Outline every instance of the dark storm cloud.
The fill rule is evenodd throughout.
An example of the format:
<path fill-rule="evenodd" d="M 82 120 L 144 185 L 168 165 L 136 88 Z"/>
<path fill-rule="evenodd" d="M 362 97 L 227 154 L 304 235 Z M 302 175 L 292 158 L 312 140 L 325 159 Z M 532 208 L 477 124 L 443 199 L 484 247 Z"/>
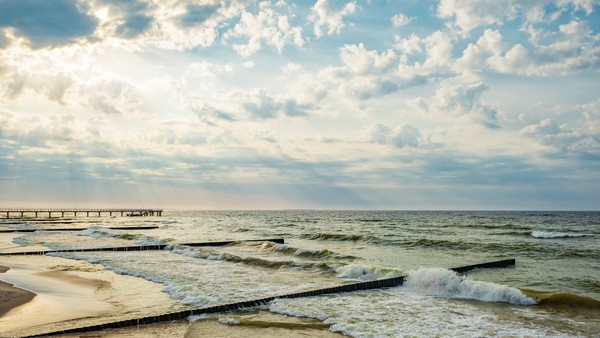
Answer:
<path fill-rule="evenodd" d="M 39 48 L 64 45 L 74 42 L 78 38 L 89 36 L 93 34 L 98 22 L 92 17 L 86 14 L 83 8 L 80 8 L 75 0 L 0 0 L 0 28 L 13 28 L 16 35 L 27 39 L 33 48 Z"/>

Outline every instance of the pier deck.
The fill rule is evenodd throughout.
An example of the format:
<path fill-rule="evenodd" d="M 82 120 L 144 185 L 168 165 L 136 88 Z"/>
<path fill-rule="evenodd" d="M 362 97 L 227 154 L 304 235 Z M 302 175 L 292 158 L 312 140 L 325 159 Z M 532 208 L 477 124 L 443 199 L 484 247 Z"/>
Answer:
<path fill-rule="evenodd" d="M 38 218 L 38 216 L 43 217 L 47 215 L 48 218 L 57 217 L 64 217 L 68 216 L 77 217 L 78 214 L 85 214 L 88 218 L 90 215 L 99 217 L 106 216 L 112 217 L 113 214 L 122 216 L 162 216 L 163 209 L 15 209 L 8 208 L 4 209 L 0 208 L 0 215 L 5 216 L 7 220 L 13 216 L 13 218 L 20 218 L 31 217 Z"/>

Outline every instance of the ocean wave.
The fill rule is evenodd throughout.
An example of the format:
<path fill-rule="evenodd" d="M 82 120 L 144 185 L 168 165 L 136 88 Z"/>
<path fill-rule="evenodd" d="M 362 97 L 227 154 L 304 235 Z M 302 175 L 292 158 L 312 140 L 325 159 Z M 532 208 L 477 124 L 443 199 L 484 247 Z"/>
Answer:
<path fill-rule="evenodd" d="M 280 244 L 266 241 L 264 242 L 248 242 L 240 241 L 228 245 L 228 247 L 248 247 L 255 248 L 266 253 L 275 253 L 293 256 L 308 259 L 322 260 L 326 259 L 345 260 L 353 260 L 357 257 L 348 255 L 341 255 L 327 249 L 310 249 L 293 247 L 287 244 Z"/>
<path fill-rule="evenodd" d="M 332 259 L 353 260 L 357 258 L 355 256 L 345 255 L 340 255 L 334 252 L 327 249 L 312 249 L 300 248 L 292 247 L 286 244 L 281 244 L 269 243 L 265 245 L 274 245 L 276 251 L 282 253 L 298 257 L 312 259 Z"/>
<path fill-rule="evenodd" d="M 408 290 L 423 294 L 449 298 L 455 298 L 475 300 L 490 302 L 502 302 L 521 305 L 532 305 L 537 303 L 533 298 L 527 296 L 517 288 L 486 282 L 471 280 L 460 276 L 455 272 L 450 270 L 439 268 L 419 268 L 421 269 L 409 271 L 404 286 Z"/>
<path fill-rule="evenodd" d="M 543 239 L 567 238 L 577 238 L 591 236 L 590 234 L 576 233 L 560 233 L 548 232 L 538 231 L 534 231 L 530 233 L 532 237 Z"/>
<path fill-rule="evenodd" d="M 592 298 L 564 292 L 553 292 L 541 291 L 526 289 L 522 289 L 522 292 L 529 297 L 537 301 L 538 305 L 560 311 L 572 311 L 574 310 L 578 312 L 592 312 L 600 316 L 600 301 Z"/>
<path fill-rule="evenodd" d="M 284 268 L 317 269 L 329 272 L 334 269 L 325 263 L 319 263 L 298 261 L 290 259 L 271 259 L 263 257 L 253 256 L 244 256 L 220 251 L 216 251 L 204 249 L 196 249 L 179 246 L 173 246 L 172 252 L 190 257 L 211 260 L 219 260 L 259 267 L 275 269 Z"/>
<path fill-rule="evenodd" d="M 301 237 L 312 240 L 329 240 L 336 241 L 365 242 L 372 242 L 378 240 L 376 237 L 356 234 L 327 233 L 313 233 L 309 234 L 302 234 Z"/>
<path fill-rule="evenodd" d="M 118 237 L 121 235 L 119 234 L 114 232 L 109 229 L 102 227 L 94 226 L 92 226 L 88 228 L 77 233 L 77 236 L 85 236 L 94 238 L 98 239 L 99 238 L 103 238 Z"/>
<path fill-rule="evenodd" d="M 366 281 L 368 281 L 380 279 L 397 277 L 402 275 L 402 271 L 371 266 L 367 266 L 352 264 L 347 265 L 339 266 L 334 269 L 338 277 L 343 278 L 356 279 Z"/>

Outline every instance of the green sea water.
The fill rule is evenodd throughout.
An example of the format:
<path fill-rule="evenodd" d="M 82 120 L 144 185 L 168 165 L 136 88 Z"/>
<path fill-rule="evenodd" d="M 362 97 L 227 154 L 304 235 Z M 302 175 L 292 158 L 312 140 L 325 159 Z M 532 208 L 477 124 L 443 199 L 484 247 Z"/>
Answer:
<path fill-rule="evenodd" d="M 402 287 L 289 300 L 276 300 L 267 307 L 270 311 L 293 316 L 317 318 L 330 325 L 332 331 L 356 337 L 447 336 L 577 336 L 594 337 L 600 332 L 600 212 L 462 211 L 333 211 L 287 210 L 282 211 L 165 211 L 162 217 L 134 218 L 92 218 L 80 217 L 42 222 L 38 220 L 0 221 L 1 228 L 23 228 L 93 226 L 88 230 L 75 233 L 39 231 L 14 237 L 14 245 L 43 245 L 52 249 L 80 248 L 162 243 L 173 244 L 168 249 L 157 252 L 100 252 L 59 254 L 63 257 L 100 263 L 107 269 L 164 284 L 167 293 L 184 303 L 199 307 L 337 285 L 352 280 L 371 280 L 408 274 L 408 282 Z M 517 266 L 507 269 L 481 269 L 460 277 L 446 268 L 515 257 Z M 223 247 L 189 248 L 175 243 L 284 237 L 286 244 L 264 242 L 238 243 Z M 142 231 L 107 230 L 102 226 L 159 225 L 159 229 Z"/>

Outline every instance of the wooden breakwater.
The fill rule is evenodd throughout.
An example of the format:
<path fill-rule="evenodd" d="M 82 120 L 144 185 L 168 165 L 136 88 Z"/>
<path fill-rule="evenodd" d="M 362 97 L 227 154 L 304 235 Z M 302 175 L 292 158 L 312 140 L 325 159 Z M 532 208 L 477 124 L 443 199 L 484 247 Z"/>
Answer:
<path fill-rule="evenodd" d="M 67 249 L 59 250 L 26 251 L 22 252 L 12 252 L 0 253 L 0 256 L 13 256 L 36 255 L 43 255 L 55 253 L 66 253 L 89 252 L 105 252 L 109 251 L 113 252 L 132 251 L 142 251 L 163 250 L 170 246 L 179 245 L 194 247 L 209 247 L 224 246 L 239 242 L 272 242 L 280 244 L 284 244 L 284 239 L 280 238 L 278 239 L 255 239 L 251 240 L 229 241 L 204 242 L 194 243 L 186 243 L 164 244 L 148 245 L 128 246 L 112 247 L 90 248 Z"/>
<path fill-rule="evenodd" d="M 90 217 L 90 213 L 93 216 L 102 217 L 103 214 L 112 218 L 113 214 L 122 216 L 162 216 L 163 209 L 149 209 L 141 208 L 133 209 L 129 208 L 125 209 L 38 209 L 20 208 L 22 209 L 14 208 L 15 209 L 7 208 L 0 208 L 0 214 L 5 214 L 7 219 L 11 219 L 11 214 L 15 215 L 20 215 L 20 219 L 26 216 L 37 218 L 39 215 L 43 216 L 47 215 L 51 219 L 55 214 L 55 217 L 61 217 L 70 216 L 77 217 L 77 214 L 86 214 L 86 217 Z"/>
<path fill-rule="evenodd" d="M 19 229 L 0 229 L 0 233 L 29 233 L 37 231 L 54 231 L 58 232 L 63 231 L 67 232 L 74 231 L 82 231 L 90 228 L 62 228 L 58 227 L 56 228 L 41 228 Z M 160 226 L 124 226 L 122 227 L 98 227 L 99 229 L 122 230 L 145 230 L 158 229 Z"/>
<path fill-rule="evenodd" d="M 88 332 L 142 325 L 168 321 L 179 320 L 185 319 L 191 316 L 232 311 L 264 305 L 276 299 L 284 299 L 310 297 L 314 296 L 383 288 L 400 286 L 406 281 L 406 275 L 397 277 L 364 282 L 360 282 L 345 284 L 337 286 L 281 295 L 267 297 L 251 300 L 199 308 L 153 316 L 142 317 L 89 326 L 56 331 L 29 336 L 30 337 L 36 337 L 72 333 Z M 463 266 L 449 269 L 461 273 L 465 273 L 472 270 L 480 268 L 503 268 L 513 266 L 516 264 L 515 258 L 497 261 Z"/>

